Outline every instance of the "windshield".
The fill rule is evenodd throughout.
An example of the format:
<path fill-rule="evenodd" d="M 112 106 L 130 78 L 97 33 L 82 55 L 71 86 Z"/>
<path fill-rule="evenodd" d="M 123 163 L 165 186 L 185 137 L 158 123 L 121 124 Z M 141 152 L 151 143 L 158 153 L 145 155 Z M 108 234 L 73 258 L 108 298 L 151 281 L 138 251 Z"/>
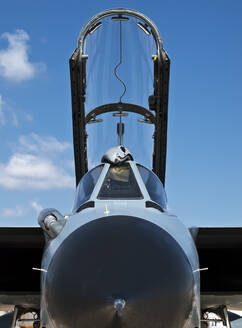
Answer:
<path fill-rule="evenodd" d="M 145 185 L 151 199 L 153 201 L 160 205 L 162 209 L 166 209 L 167 205 L 166 204 L 166 194 L 162 184 L 158 177 L 151 171 L 139 164 L 137 164 L 138 169 Z"/>
<path fill-rule="evenodd" d="M 124 104 L 134 104 L 149 110 L 149 96 L 153 94 L 154 73 L 154 63 L 151 55 L 156 55 L 157 50 L 155 41 L 147 26 L 147 32 L 140 28 L 141 21 L 135 17 L 127 16 L 127 20 L 113 19 L 113 17 L 106 17 L 101 20 L 97 30 L 87 35 L 84 45 L 84 54 L 88 56 L 86 63 L 86 87 L 85 110 L 86 115 L 99 106 L 106 104 L 117 104 L 122 103 L 123 113 L 129 109 Z M 119 144 L 122 144 L 130 149 L 135 159 L 139 161 L 141 158 L 143 163 L 149 167 L 152 167 L 152 152 L 154 127 L 142 114 L 127 112 L 121 116 L 117 115 L 117 108 L 113 107 L 113 111 L 93 117 L 88 123 L 86 127 L 88 136 L 87 141 L 87 146 L 89 166 L 97 164 L 106 150 Z M 117 126 L 119 122 L 124 123 L 124 130 L 121 138 L 118 137 Z M 138 143 L 142 143 L 142 149 L 136 146 Z M 116 116 L 112 115 L 116 112 Z"/>
<path fill-rule="evenodd" d="M 85 174 L 79 183 L 76 192 L 75 199 L 73 208 L 73 212 L 76 212 L 80 206 L 86 202 L 90 197 L 100 175 L 104 165 L 103 164 L 94 168 Z"/>
<path fill-rule="evenodd" d="M 99 193 L 97 198 L 102 200 L 109 199 L 142 199 L 143 197 L 133 172 L 129 164 L 123 164 L 119 166 L 110 166 Z"/>

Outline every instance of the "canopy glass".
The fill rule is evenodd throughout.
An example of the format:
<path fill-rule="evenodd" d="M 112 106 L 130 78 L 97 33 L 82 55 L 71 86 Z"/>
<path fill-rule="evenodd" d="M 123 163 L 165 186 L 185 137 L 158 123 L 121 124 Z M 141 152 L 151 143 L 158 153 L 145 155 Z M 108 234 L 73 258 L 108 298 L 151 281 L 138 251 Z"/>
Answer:
<path fill-rule="evenodd" d="M 100 162 L 102 155 L 109 148 L 121 144 L 129 148 L 136 160 L 151 168 L 152 164 L 153 141 L 154 125 L 141 114 L 128 112 L 129 110 L 125 104 L 134 104 L 149 110 L 148 98 L 153 94 L 154 74 L 154 59 L 157 55 L 156 43 L 151 32 L 150 27 L 145 25 L 141 20 L 131 16 L 123 15 L 121 19 L 116 15 L 103 18 L 89 29 L 90 33 L 87 34 L 84 44 L 83 54 L 88 56 L 86 63 L 86 88 L 85 111 L 86 115 L 101 105 L 122 103 L 122 114 L 127 113 L 129 116 L 112 116 L 120 113 L 114 105 L 113 112 L 104 113 L 100 115 L 97 110 L 86 126 L 87 136 L 87 149 L 88 167 L 89 169 Z M 124 123 L 124 131 L 116 126 L 119 122 Z"/>

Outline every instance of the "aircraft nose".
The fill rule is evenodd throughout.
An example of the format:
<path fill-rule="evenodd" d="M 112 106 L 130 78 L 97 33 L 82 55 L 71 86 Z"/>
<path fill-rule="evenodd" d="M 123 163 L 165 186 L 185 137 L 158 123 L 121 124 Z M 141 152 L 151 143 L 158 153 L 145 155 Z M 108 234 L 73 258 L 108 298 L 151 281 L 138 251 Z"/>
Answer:
<path fill-rule="evenodd" d="M 126 216 L 110 216 L 93 221 L 80 227 L 65 239 L 56 252 L 48 269 L 46 280 L 45 296 L 48 312 L 55 326 L 66 328 L 106 328 L 111 327 L 136 328 L 179 328 L 183 327 L 192 309 L 194 280 L 191 267 L 183 251 L 176 241 L 164 230 L 151 222 L 138 218 Z"/>

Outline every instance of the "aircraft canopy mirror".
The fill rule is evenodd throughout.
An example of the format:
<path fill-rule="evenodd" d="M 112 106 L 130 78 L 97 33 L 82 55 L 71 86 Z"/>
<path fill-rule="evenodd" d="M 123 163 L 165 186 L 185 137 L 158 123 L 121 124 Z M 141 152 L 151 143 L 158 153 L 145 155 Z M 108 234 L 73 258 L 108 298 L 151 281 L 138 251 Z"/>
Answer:
<path fill-rule="evenodd" d="M 149 118 L 145 117 L 143 119 L 141 118 L 138 119 L 138 122 L 150 124 L 153 124 Z"/>
<path fill-rule="evenodd" d="M 142 29 L 146 35 L 150 35 L 151 33 L 148 28 L 148 25 L 147 24 L 143 24 L 140 22 L 138 22 L 137 25 L 140 29 L 141 27 L 141 31 Z"/>
<path fill-rule="evenodd" d="M 127 117 L 128 115 L 128 113 L 120 112 L 118 113 L 113 113 L 113 116 L 116 117 L 122 117 L 120 116 L 124 117 Z"/>
<path fill-rule="evenodd" d="M 99 119 L 93 118 L 90 120 L 89 120 L 87 124 L 91 124 L 104 122 L 103 121 L 103 119 Z"/>
<path fill-rule="evenodd" d="M 115 21 L 115 20 L 118 21 L 116 20 L 121 21 L 128 21 L 129 19 L 130 18 L 120 15 L 116 16 L 111 17 L 111 19 Z"/>
<path fill-rule="evenodd" d="M 100 26 L 101 28 L 102 22 L 98 22 L 98 23 L 94 25 L 90 28 L 88 32 L 89 34 L 93 34 Z"/>

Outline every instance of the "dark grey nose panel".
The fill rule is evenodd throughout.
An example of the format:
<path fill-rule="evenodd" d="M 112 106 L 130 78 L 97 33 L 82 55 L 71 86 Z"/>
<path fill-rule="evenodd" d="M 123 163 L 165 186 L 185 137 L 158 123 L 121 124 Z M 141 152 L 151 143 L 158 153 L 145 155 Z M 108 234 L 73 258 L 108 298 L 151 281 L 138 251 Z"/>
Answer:
<path fill-rule="evenodd" d="M 183 251 L 176 241 L 166 232 L 154 224 L 142 219 L 126 216 L 112 216 L 98 219 L 81 227 L 74 232 L 64 241 L 55 254 L 49 267 L 47 276 L 45 294 L 49 313 L 56 327 L 69 328 L 107 328 L 111 327 L 126 328 L 182 328 L 192 309 L 193 291 L 193 274 L 189 263 Z M 117 305 L 121 304 L 121 312 L 117 313 Z"/>

